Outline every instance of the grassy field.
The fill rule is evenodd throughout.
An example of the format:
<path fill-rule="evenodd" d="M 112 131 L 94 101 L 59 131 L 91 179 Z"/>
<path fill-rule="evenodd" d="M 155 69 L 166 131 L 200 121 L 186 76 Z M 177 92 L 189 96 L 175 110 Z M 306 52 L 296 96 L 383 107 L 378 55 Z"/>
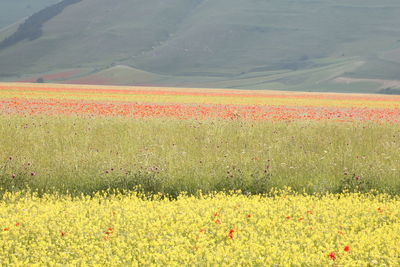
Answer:
<path fill-rule="evenodd" d="M 187 89 L 130 87 L 109 87 L 3 84 L 0 93 L 1 98 L 0 136 L 3 140 L 0 153 L 2 174 L 1 185 L 6 190 L 19 190 L 27 186 L 45 193 L 49 190 L 92 193 L 109 188 L 130 189 L 140 184 L 144 191 L 150 193 L 162 193 L 176 196 L 183 191 L 193 194 L 200 190 L 204 192 L 238 190 L 250 193 L 264 193 L 274 188 L 289 186 L 298 191 L 315 192 L 341 192 L 345 190 L 356 190 L 367 191 L 373 189 L 394 193 L 400 192 L 400 156 L 399 97 L 391 96 L 288 93 L 283 92 Z"/>
<path fill-rule="evenodd" d="M 399 241 L 400 145 L 400 96 L 322 94 L 257 91 L 56 85 L 4 83 L 0 85 L 0 239 L 4 245 L 0 247 L 0 265 L 103 265 L 107 266 L 172 265 L 273 265 L 398 265 L 400 261 Z"/>
<path fill-rule="evenodd" d="M 109 188 L 129 189 L 140 184 L 145 191 L 155 193 L 159 192 L 176 195 L 183 191 L 194 193 L 199 189 L 205 192 L 238 189 L 251 193 L 264 193 L 275 187 L 291 186 L 299 191 L 314 192 L 339 192 L 345 189 L 356 190 L 358 185 L 363 192 L 373 188 L 395 193 L 400 193 L 400 156 L 399 149 L 400 126 L 396 125 L 379 125 L 372 123 L 360 123 L 356 124 L 301 121 L 297 122 L 261 122 L 214 120 L 199 121 L 152 118 L 133 120 L 128 118 L 32 117 L 11 117 L 0 117 L 0 136 L 3 141 L 0 153 L 2 174 L 1 179 L 2 187 L 9 190 L 22 188 L 27 185 L 31 188 L 46 190 L 54 189 L 90 193 Z"/>

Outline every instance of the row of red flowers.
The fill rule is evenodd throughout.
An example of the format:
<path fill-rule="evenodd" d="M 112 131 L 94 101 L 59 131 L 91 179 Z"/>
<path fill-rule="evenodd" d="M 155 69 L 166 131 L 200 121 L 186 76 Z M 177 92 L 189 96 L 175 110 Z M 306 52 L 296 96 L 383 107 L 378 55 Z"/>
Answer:
<path fill-rule="evenodd" d="M 206 119 L 210 118 L 233 119 L 266 120 L 278 121 L 283 120 L 332 120 L 349 122 L 352 121 L 367 121 L 400 123 L 400 109 L 382 108 L 350 107 L 302 107 L 247 105 L 198 104 L 155 104 L 120 102 L 107 102 L 91 101 L 69 100 L 67 101 L 55 99 L 44 100 L 24 99 L 13 98 L 0 100 L 0 114 L 7 114 L 35 115 L 71 115 L 75 114 L 117 116 L 121 116 L 137 118 L 152 117 L 162 117 L 182 119 Z"/>

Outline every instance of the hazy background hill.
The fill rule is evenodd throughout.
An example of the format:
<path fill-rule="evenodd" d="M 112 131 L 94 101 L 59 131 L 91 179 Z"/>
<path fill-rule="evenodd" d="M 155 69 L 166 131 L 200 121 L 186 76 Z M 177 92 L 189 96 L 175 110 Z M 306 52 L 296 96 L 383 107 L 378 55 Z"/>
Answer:
<path fill-rule="evenodd" d="M 360 92 L 377 92 L 383 90 L 387 93 L 400 87 L 400 1 L 396 0 L 180 0 L 66 0 L 54 7 L 43 10 L 30 18 L 30 22 L 0 32 L 0 76 L 0 80 L 35 80 L 41 76 L 46 81 L 84 83 L 185 86 L 320 91 Z M 0 10 L 0 17 L 8 11 L 3 6 Z M 41 1 L 44 5 L 55 1 Z M 9 44 L 4 46 L 4 39 L 8 39 Z"/>
<path fill-rule="evenodd" d="M 36 12 L 48 6 L 56 3 L 62 0 L 0 0 L 0 29 L 1 29 L 15 23 L 24 18 L 31 15 Z"/>

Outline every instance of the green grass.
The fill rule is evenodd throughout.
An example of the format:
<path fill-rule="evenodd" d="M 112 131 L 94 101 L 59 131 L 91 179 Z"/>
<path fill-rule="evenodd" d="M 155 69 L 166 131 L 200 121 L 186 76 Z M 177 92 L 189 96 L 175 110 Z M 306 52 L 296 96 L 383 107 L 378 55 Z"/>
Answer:
<path fill-rule="evenodd" d="M 183 191 L 194 193 L 199 190 L 205 192 L 241 189 L 245 193 L 264 193 L 274 187 L 281 188 L 289 185 L 297 191 L 316 192 L 338 192 L 346 190 L 365 191 L 375 189 L 396 194 L 400 192 L 400 141 L 400 126 L 385 124 L 318 122 L 276 122 L 222 121 L 214 120 L 198 122 L 161 119 L 149 119 L 137 120 L 125 118 L 39 117 L 0 116 L 0 137 L 2 141 L 0 152 L 0 178 L 2 190 L 22 190 L 26 187 L 44 192 L 54 191 L 91 194 L 100 190 L 113 189 L 131 189 L 139 184 L 144 191 L 154 193 L 160 192 L 174 196 Z"/>

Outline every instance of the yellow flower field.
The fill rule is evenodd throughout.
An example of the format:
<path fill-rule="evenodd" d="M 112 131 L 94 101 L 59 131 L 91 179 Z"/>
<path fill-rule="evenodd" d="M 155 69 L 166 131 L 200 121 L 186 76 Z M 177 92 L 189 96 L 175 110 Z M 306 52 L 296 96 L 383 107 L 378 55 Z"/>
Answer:
<path fill-rule="evenodd" d="M 136 193 L 119 195 L 73 198 L 65 196 L 48 195 L 41 198 L 21 193 L 7 193 L 1 202 L 0 221 L 1 228 L 0 266 L 84 266 L 88 265 L 121 266 L 157 265 L 162 266 L 192 265 L 207 266 L 242 265 L 275 266 L 342 266 L 398 266 L 400 262 L 400 198 L 386 195 L 352 194 L 305 195 L 289 193 L 272 193 L 273 197 L 247 196 L 240 194 L 226 195 L 222 194 L 192 197 L 181 195 L 175 202 L 155 197 L 151 200 L 145 200 Z"/>

